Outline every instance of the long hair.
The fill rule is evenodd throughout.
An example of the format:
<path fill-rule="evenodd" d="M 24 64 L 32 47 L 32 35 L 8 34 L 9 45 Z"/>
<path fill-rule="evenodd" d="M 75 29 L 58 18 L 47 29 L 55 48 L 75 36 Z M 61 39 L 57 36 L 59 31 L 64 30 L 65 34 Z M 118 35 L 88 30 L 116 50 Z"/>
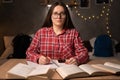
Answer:
<path fill-rule="evenodd" d="M 62 2 L 57 2 L 53 3 L 53 4 L 50 8 L 47 15 L 44 23 L 42 27 L 49 27 L 53 26 L 51 18 L 52 13 L 55 7 L 59 5 L 63 7 L 65 12 L 66 16 L 65 22 L 63 26 L 63 29 L 70 29 L 75 28 L 72 22 L 68 9 L 64 3 Z"/>

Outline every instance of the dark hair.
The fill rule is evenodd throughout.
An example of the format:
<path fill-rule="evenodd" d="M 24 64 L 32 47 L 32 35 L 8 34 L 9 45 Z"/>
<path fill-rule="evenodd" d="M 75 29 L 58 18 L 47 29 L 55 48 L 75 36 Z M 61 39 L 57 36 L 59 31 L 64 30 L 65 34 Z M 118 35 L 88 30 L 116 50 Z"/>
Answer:
<path fill-rule="evenodd" d="M 70 17 L 70 15 L 68 9 L 64 3 L 62 2 L 57 2 L 53 3 L 53 4 L 50 8 L 47 15 L 44 23 L 42 27 L 51 27 L 52 26 L 52 22 L 51 17 L 53 11 L 55 7 L 59 5 L 63 7 L 65 11 L 66 17 L 66 18 L 63 28 L 66 29 L 70 29 L 75 28 Z"/>

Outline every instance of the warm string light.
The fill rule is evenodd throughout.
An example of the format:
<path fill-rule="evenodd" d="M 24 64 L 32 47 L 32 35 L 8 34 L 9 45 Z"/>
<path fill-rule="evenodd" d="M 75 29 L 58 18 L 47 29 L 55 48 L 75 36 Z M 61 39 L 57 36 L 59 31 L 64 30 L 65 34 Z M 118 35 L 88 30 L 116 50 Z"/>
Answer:
<path fill-rule="evenodd" d="M 93 20 L 98 19 L 100 19 L 100 17 L 104 17 L 106 22 L 105 26 L 106 24 L 106 31 L 109 36 L 112 37 L 109 27 L 110 27 L 109 22 L 109 16 L 111 4 L 113 1 L 114 0 L 110 0 L 107 6 L 104 2 L 103 5 L 101 12 L 97 15 L 91 14 L 93 15 L 88 16 L 82 15 L 79 10 L 79 6 L 75 6 L 75 8 L 74 6 L 75 12 L 79 18 L 80 17 L 83 21 Z M 77 4 L 77 0 L 73 3 L 76 5 Z"/>
<path fill-rule="evenodd" d="M 106 10 L 106 16 L 105 14 L 106 20 L 105 18 L 106 22 L 106 28 L 107 34 L 111 37 L 112 37 L 111 32 L 109 27 L 110 27 L 109 21 L 109 17 L 110 13 L 111 2 L 113 2 L 113 0 L 111 0 L 109 4 L 107 9 Z"/>

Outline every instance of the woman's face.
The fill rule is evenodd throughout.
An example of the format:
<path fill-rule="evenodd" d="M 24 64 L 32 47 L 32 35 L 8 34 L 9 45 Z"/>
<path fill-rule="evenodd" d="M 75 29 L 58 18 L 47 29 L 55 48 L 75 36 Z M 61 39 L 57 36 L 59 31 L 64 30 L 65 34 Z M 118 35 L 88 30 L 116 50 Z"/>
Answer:
<path fill-rule="evenodd" d="M 59 5 L 55 7 L 52 13 L 51 19 L 53 24 L 53 26 L 62 27 L 63 27 L 66 17 L 66 15 L 63 7 Z"/>

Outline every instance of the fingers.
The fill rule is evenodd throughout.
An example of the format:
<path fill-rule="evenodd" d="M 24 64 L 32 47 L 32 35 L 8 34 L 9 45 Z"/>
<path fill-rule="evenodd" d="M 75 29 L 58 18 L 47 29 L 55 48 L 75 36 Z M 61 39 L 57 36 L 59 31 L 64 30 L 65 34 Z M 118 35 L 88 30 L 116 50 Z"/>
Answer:
<path fill-rule="evenodd" d="M 71 58 L 66 60 L 66 64 L 72 64 L 77 65 L 77 62 L 75 58 Z"/>
<path fill-rule="evenodd" d="M 51 59 L 50 57 L 40 56 L 39 60 L 39 64 L 46 64 L 50 63 Z M 68 59 L 64 62 L 67 64 L 71 64 L 78 65 L 77 60 L 75 58 L 72 58 Z"/>
<path fill-rule="evenodd" d="M 40 56 L 39 60 L 39 64 L 46 64 L 50 63 L 50 58 L 49 57 L 41 56 Z"/>

